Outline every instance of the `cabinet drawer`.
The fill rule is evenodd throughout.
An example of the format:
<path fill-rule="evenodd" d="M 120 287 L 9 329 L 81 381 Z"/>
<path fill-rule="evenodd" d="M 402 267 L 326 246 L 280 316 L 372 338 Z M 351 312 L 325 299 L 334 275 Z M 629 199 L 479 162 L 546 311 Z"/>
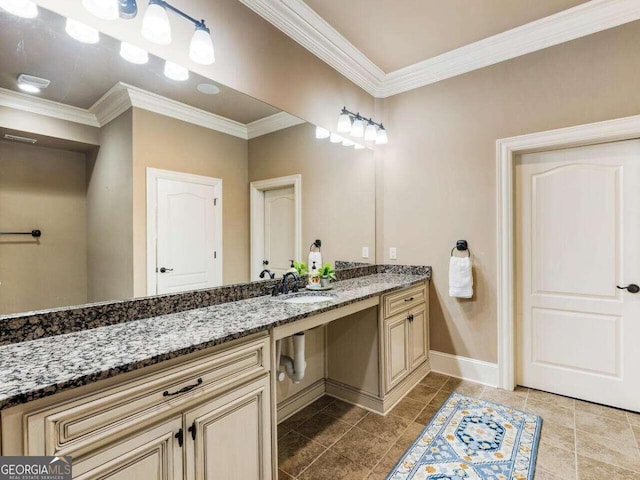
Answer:
<path fill-rule="evenodd" d="M 389 294 L 384 296 L 383 305 L 383 310 L 384 318 L 388 318 L 398 313 L 411 308 L 425 301 L 426 299 L 426 285 L 422 282 L 421 284 Z"/>
<path fill-rule="evenodd" d="M 116 435 L 130 434 L 149 422 L 157 420 L 160 416 L 197 400 L 202 396 L 268 372 L 270 358 L 268 336 L 176 365 L 82 398 L 64 403 L 26 415 L 26 423 L 28 431 L 27 455 L 77 455 L 99 446 Z M 40 442 L 44 434 L 44 445 Z"/>

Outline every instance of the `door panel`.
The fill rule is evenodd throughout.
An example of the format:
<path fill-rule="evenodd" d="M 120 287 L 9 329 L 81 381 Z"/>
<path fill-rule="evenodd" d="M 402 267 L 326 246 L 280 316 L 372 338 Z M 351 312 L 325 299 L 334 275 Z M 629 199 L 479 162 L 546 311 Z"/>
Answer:
<path fill-rule="evenodd" d="M 295 258 L 295 196 L 293 187 L 265 191 L 264 212 L 264 249 L 265 259 L 269 261 L 268 268 L 278 275 L 284 274 L 290 267 L 290 260 Z"/>
<path fill-rule="evenodd" d="M 159 294 L 214 287 L 221 284 L 221 278 L 216 278 L 216 262 L 222 262 L 222 258 L 217 253 L 221 246 L 217 244 L 217 237 L 221 237 L 221 232 L 216 232 L 216 217 L 219 213 L 216 203 L 217 191 L 215 186 L 160 178 L 157 182 L 157 268 L 157 290 Z"/>
<path fill-rule="evenodd" d="M 410 323 L 411 335 L 411 355 L 410 362 L 412 370 L 418 366 L 428 358 L 428 326 L 426 312 L 426 306 L 423 304 L 420 308 L 412 309 L 409 313 L 413 316 Z"/>
<path fill-rule="evenodd" d="M 195 426 L 195 439 L 188 433 L 186 442 L 187 478 L 197 480 L 212 479 L 242 479 L 269 480 L 271 476 L 271 463 L 270 384 L 268 376 L 234 390 L 228 394 L 217 398 L 200 407 L 185 413 L 185 423 L 190 426 Z"/>
<path fill-rule="evenodd" d="M 636 338 L 640 338 L 640 296 L 615 288 L 640 281 L 640 153 L 640 140 L 607 144 L 523 155 L 516 164 L 515 175 L 516 192 L 517 366 L 517 381 L 521 385 L 633 410 L 640 410 L 640 356 Z"/>
<path fill-rule="evenodd" d="M 384 320 L 385 335 L 386 379 L 386 391 L 390 390 L 406 376 L 409 372 L 409 352 L 410 348 L 409 343 L 409 324 L 406 311 L 388 319 Z"/>

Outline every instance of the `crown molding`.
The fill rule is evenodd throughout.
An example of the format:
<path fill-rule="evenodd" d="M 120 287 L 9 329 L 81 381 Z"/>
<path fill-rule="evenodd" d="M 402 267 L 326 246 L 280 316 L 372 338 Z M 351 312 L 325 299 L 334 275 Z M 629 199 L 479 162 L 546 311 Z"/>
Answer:
<path fill-rule="evenodd" d="M 95 116 L 87 110 L 59 103 L 35 96 L 29 95 L 6 89 L 0 87 L 0 106 L 6 107 L 72 122 L 86 125 L 96 127 L 100 126 Z"/>
<path fill-rule="evenodd" d="M 373 96 L 376 96 L 379 86 L 385 75 L 383 71 L 313 10 L 301 0 L 239 0 L 246 6 L 271 23 L 284 33 Z"/>
<path fill-rule="evenodd" d="M 640 2 L 636 0 L 593 0 L 513 29 L 386 74 L 360 51 L 301 0 L 239 0 L 374 97 L 384 98 L 424 86 L 478 69 L 640 19 Z"/>
<path fill-rule="evenodd" d="M 248 139 L 251 139 L 277 131 L 301 124 L 306 123 L 305 121 L 286 112 L 280 112 L 264 118 L 263 118 L 247 124 Z"/>
<path fill-rule="evenodd" d="M 6 107 L 94 127 L 101 127 L 107 124 L 132 107 L 136 107 L 223 133 L 247 140 L 279 130 L 303 123 L 304 121 L 285 112 L 281 112 L 245 125 L 239 122 L 181 103 L 124 83 L 118 82 L 87 110 L 2 88 L 0 88 L 0 106 Z"/>

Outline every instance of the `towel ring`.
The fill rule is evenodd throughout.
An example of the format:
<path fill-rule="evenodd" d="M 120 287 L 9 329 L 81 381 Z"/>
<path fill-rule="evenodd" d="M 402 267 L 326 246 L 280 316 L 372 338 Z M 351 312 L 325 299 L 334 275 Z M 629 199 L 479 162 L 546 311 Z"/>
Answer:
<path fill-rule="evenodd" d="M 457 249 L 460 251 L 466 251 L 468 253 L 468 257 L 470 257 L 471 256 L 470 249 L 462 250 Z M 454 256 L 454 252 L 456 249 L 456 247 L 455 247 L 451 250 L 451 254 L 452 258 Z"/>

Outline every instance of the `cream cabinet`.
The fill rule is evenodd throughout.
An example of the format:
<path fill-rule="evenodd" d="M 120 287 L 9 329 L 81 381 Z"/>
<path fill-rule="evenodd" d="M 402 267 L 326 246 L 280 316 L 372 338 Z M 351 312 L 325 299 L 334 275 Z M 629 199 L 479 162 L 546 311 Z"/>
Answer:
<path fill-rule="evenodd" d="M 227 480 L 244 479 L 268 480 L 272 478 L 271 437 L 270 344 L 268 335 L 262 334 L 204 351 L 11 408 L 2 412 L 2 455 L 72 455 L 74 479 L 130 479 L 159 480 L 219 478 Z"/>

